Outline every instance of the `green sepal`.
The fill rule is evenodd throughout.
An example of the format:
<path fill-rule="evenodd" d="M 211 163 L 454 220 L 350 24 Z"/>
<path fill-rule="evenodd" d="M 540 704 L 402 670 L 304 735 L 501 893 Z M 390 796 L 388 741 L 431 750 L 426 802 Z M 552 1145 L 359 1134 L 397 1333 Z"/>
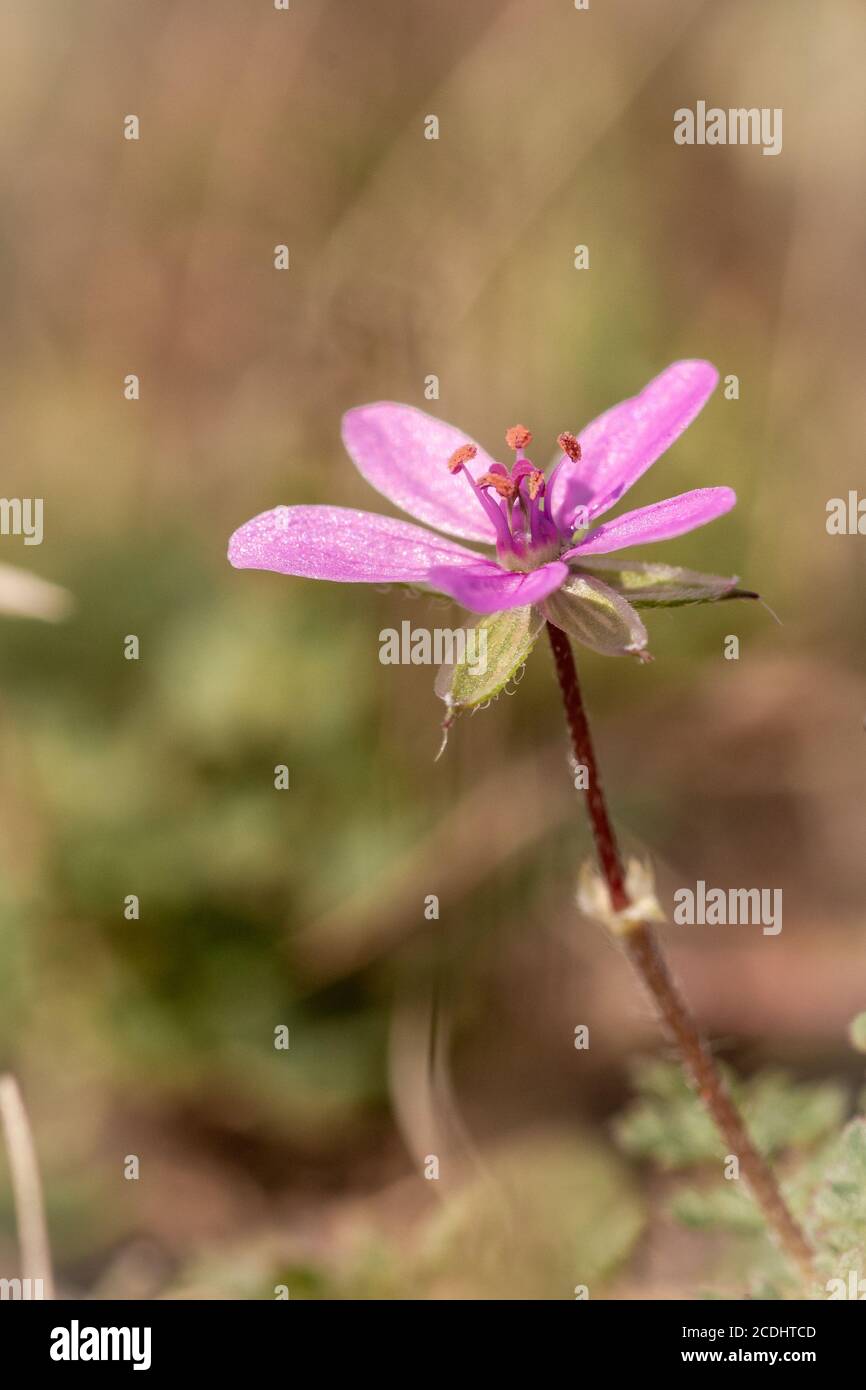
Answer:
<path fill-rule="evenodd" d="M 516 674 L 527 659 L 544 625 L 544 617 L 537 608 L 526 606 L 503 611 L 482 617 L 475 627 L 476 644 L 486 643 L 484 669 L 472 671 L 472 667 L 482 665 L 480 645 L 476 645 L 475 660 L 470 660 L 468 650 L 464 661 L 443 664 L 440 668 L 434 685 L 435 693 L 448 705 L 449 715 L 474 708 L 496 697 Z"/>
<path fill-rule="evenodd" d="M 596 576 L 578 572 L 573 574 L 560 589 L 545 600 L 545 613 L 549 620 L 568 634 L 570 638 L 601 654 L 613 656 L 634 656 L 643 661 L 652 659 L 647 651 L 648 635 L 640 616 L 622 594 Z"/>
<path fill-rule="evenodd" d="M 597 557 L 580 566 L 580 571 L 597 577 L 624 597 L 635 607 L 678 606 L 711 602 L 735 598 L 759 598 L 754 592 L 737 588 L 738 576 L 726 577 L 703 573 L 661 563 L 642 563 Z"/>

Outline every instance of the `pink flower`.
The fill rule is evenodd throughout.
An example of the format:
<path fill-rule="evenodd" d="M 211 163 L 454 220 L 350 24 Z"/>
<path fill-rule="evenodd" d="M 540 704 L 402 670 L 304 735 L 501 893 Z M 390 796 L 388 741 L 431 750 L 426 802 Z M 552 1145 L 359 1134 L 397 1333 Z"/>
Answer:
<path fill-rule="evenodd" d="M 559 435 L 560 455 L 547 475 L 526 456 L 532 437 L 522 425 L 508 430 L 505 440 L 515 456 L 510 466 L 497 461 L 454 427 L 405 404 L 381 403 L 351 409 L 343 419 L 343 441 L 358 470 L 385 498 L 426 525 L 422 527 L 388 516 L 332 506 L 281 506 L 255 517 L 232 534 L 228 554 L 232 565 L 332 581 L 422 585 L 445 594 L 479 615 L 529 607 L 598 651 L 646 656 L 647 633 L 633 604 L 680 603 L 732 596 L 736 580 L 705 576 L 662 565 L 625 564 L 599 558 L 641 543 L 671 539 L 714 520 L 735 506 L 735 493 L 728 487 L 700 488 L 599 522 L 695 418 L 719 381 L 715 367 L 704 361 L 680 361 L 670 366 L 633 398 L 611 408 L 577 435 Z M 448 539 L 450 535 L 496 548 L 494 557 Z"/>

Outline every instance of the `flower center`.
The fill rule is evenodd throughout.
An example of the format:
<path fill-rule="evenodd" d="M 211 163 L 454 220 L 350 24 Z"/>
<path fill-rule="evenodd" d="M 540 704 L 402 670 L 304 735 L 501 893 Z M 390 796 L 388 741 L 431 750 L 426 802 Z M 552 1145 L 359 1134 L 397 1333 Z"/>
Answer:
<path fill-rule="evenodd" d="M 477 454 L 476 446 L 466 443 L 452 454 L 447 465 L 452 474 L 462 473 L 495 529 L 497 554 L 501 563 L 508 568 L 526 570 L 535 568 L 558 555 L 572 535 L 561 533 L 550 511 L 552 482 L 560 464 L 554 469 L 549 478 L 526 457 L 525 450 L 533 440 L 530 431 L 520 424 L 506 430 L 505 442 L 516 456 L 511 467 L 496 461 L 487 473 L 475 479 L 466 466 Z M 580 446 L 574 435 L 562 433 L 557 440 L 565 456 L 575 462 L 580 459 Z"/>

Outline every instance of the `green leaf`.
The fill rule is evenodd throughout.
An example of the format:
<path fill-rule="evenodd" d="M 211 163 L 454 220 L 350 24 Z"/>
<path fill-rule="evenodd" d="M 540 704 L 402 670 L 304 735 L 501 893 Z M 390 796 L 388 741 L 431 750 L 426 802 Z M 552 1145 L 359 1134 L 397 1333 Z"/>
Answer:
<path fill-rule="evenodd" d="M 633 1155 L 651 1158 L 662 1168 L 670 1170 L 716 1163 L 723 1151 L 717 1131 L 677 1066 L 658 1061 L 644 1062 L 635 1067 L 635 1080 L 640 1096 L 616 1122 L 618 1140 Z M 768 1157 L 793 1149 L 808 1149 L 840 1127 L 848 1101 L 844 1089 L 832 1083 L 797 1083 L 781 1072 L 763 1072 L 745 1082 L 734 1077 L 724 1065 L 722 1071 L 738 1104 L 742 1109 L 757 1148 Z"/>
<path fill-rule="evenodd" d="M 738 576 L 723 577 L 660 563 L 626 562 L 618 558 L 598 558 L 581 567 L 581 571 L 599 578 L 637 607 L 652 606 L 673 606 L 711 602 L 738 597 L 757 598 L 758 594 L 737 588 Z"/>
<path fill-rule="evenodd" d="M 520 607 L 485 616 L 474 628 L 474 643 L 467 642 L 463 660 L 446 663 L 440 668 L 435 681 L 435 693 L 446 702 L 450 713 L 474 708 L 498 695 L 526 661 L 544 624 L 544 617 L 537 608 Z"/>
<path fill-rule="evenodd" d="M 822 1256 L 821 1262 L 825 1269 L 831 1268 L 843 1279 L 849 1269 L 857 1269 L 859 1278 L 866 1276 L 866 1136 L 866 1120 L 856 1119 L 846 1127 L 839 1139 L 825 1171 L 823 1181 L 813 1195 L 810 1216 L 811 1235 Z"/>

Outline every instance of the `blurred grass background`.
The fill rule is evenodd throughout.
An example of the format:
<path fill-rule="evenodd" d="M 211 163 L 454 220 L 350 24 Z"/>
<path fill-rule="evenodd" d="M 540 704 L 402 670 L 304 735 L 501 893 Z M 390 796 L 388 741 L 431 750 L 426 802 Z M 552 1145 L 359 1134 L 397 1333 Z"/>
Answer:
<path fill-rule="evenodd" d="M 663 894 L 690 882 L 784 888 L 784 933 L 772 939 L 749 927 L 666 930 L 677 970 L 717 1047 L 746 1070 L 781 1060 L 799 1074 L 855 1079 L 844 1029 L 866 996 L 863 896 L 863 542 L 825 534 L 825 503 L 862 482 L 864 13 L 857 1 L 608 2 L 578 13 L 566 0 L 293 1 L 290 11 L 229 0 L 10 0 L 0 18 L 6 77 L 0 93 L 0 276 L 6 323 L 0 346 L 5 495 L 45 497 L 45 544 L 4 537 L 2 557 L 67 587 L 77 606 L 65 623 L 0 622 L 0 898 L 0 1062 L 20 1076 L 38 1138 L 62 1288 L 101 1296 L 271 1294 L 281 1273 L 295 1296 L 571 1296 L 572 1285 L 629 1270 L 643 1297 L 690 1290 L 707 1252 L 674 1241 L 640 1173 L 614 1154 L 608 1121 L 628 1097 L 627 1057 L 661 1044 L 622 961 L 571 903 L 585 844 L 547 652 L 539 645 L 518 694 L 459 724 L 440 763 L 431 670 L 380 666 L 378 632 L 401 621 L 455 625 L 457 614 L 426 599 L 230 570 L 225 540 L 241 521 L 282 501 L 380 507 L 339 446 L 341 412 L 384 397 L 435 410 L 496 450 L 508 424 L 526 422 L 543 451 L 682 356 L 705 356 L 740 379 L 739 401 L 716 395 L 694 426 L 632 493 L 634 506 L 699 485 L 733 484 L 741 504 L 724 522 L 665 547 L 665 559 L 740 576 L 780 613 L 730 604 L 649 616 L 655 663 L 645 668 L 586 655 L 582 665 L 610 795 L 627 844 L 652 854 Z M 783 107 L 784 151 L 674 146 L 673 111 L 696 103 Z M 448 1094 L 426 1095 L 429 1007 L 438 980 Z M 14 1221 L 3 1183 L 0 1273 L 15 1267 Z M 534 1215 L 515 1223 L 503 1172 L 513 1173 Z M 509 1219 L 483 1216 L 500 1182 Z M 427 1153 L 442 1158 L 439 1183 L 422 1180 Z M 273 271 L 275 244 L 290 246 L 290 272 Z M 125 1155 L 140 1155 L 141 1180 L 123 1181 Z M 440 896 L 441 921 L 424 922 L 425 895 Z M 121 138 L 126 114 L 140 116 L 141 140 Z M 740 635 L 740 661 L 722 659 L 726 634 Z M 290 767 L 291 791 L 273 790 L 276 763 Z M 123 660 L 127 633 L 140 636 L 141 660 Z M 571 1046 L 579 1023 L 590 1025 L 590 1052 Z M 135 372 L 142 399 L 124 400 L 123 377 Z M 573 269 L 575 244 L 590 246 L 590 269 Z M 439 116 L 440 140 L 423 139 L 425 115 Z M 291 1028 L 290 1051 L 273 1049 L 278 1024 Z M 141 897 L 140 921 L 122 915 L 129 893 Z M 440 400 L 423 400 L 427 375 L 440 377 Z"/>

